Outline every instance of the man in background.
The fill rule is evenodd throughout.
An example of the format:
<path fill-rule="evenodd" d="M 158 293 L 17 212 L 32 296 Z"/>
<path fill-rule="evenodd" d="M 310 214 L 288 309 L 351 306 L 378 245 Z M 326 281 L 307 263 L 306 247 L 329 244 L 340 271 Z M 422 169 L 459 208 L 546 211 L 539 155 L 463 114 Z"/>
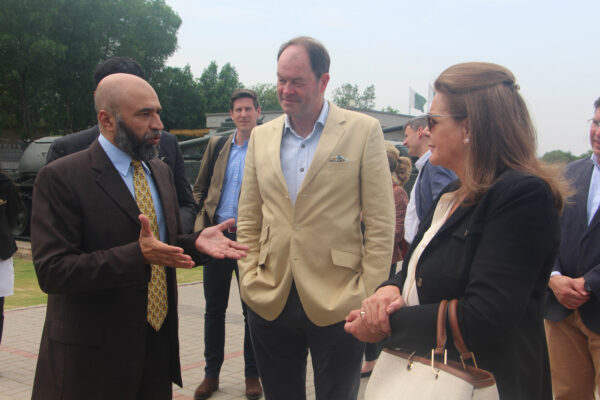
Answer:
<path fill-rule="evenodd" d="M 431 153 L 429 149 L 429 134 L 427 128 L 427 116 L 422 116 L 410 120 L 405 126 L 405 138 L 403 145 L 407 147 L 409 156 L 418 158 L 414 166 L 420 171 L 411 192 L 404 223 L 405 234 L 404 238 L 408 243 L 412 242 L 418 230 L 420 222 L 428 213 L 439 194 L 446 185 L 457 178 L 455 173 L 443 167 L 433 165 L 428 161 Z"/>
<path fill-rule="evenodd" d="M 158 157 L 168 165 L 173 173 L 183 233 L 191 233 L 193 228 L 198 208 L 192 196 L 190 185 L 185 177 L 184 162 L 176 137 L 170 133 L 162 131 L 160 137 Z M 56 159 L 88 148 L 98 137 L 100 133 L 98 124 L 86 130 L 67 135 L 54 141 L 48 152 L 46 164 Z M 117 73 L 125 73 L 134 75 L 146 80 L 145 74 L 141 66 L 133 59 L 126 57 L 113 57 L 98 65 L 94 73 L 95 87 L 106 76 Z"/>
<path fill-rule="evenodd" d="M 214 225 L 232 218 L 238 219 L 238 204 L 250 134 L 256 125 L 261 112 L 256 93 L 246 89 L 237 89 L 232 95 L 230 101 L 230 115 L 237 129 L 232 135 L 213 137 L 208 143 L 193 190 L 194 200 L 199 204 L 201 211 L 197 219 L 195 230 Z M 239 273 L 236 260 L 228 259 L 215 259 L 204 265 L 203 278 L 205 304 L 204 335 L 205 377 L 194 393 L 194 400 L 208 399 L 219 386 L 219 375 L 224 359 L 225 331 L 225 314 L 228 304 L 232 275 L 234 271 L 239 284 Z M 242 302 L 245 329 L 244 348 L 246 395 L 248 399 L 259 399 L 262 395 L 262 389 L 259 378 L 246 319 L 246 305 Z M 236 225 L 223 233 L 232 240 L 236 240 Z"/>
<path fill-rule="evenodd" d="M 561 240 L 559 250 L 548 285 L 550 289 L 546 304 L 545 321 L 549 352 L 553 391 L 555 400 L 568 400 L 595 399 L 594 392 L 600 392 L 600 182 L 600 97 L 594 103 L 595 114 L 591 121 L 590 134 L 590 141 L 593 153 L 591 157 L 582 159 L 569 164 L 564 174 L 577 192 L 566 205 L 561 218 Z"/>

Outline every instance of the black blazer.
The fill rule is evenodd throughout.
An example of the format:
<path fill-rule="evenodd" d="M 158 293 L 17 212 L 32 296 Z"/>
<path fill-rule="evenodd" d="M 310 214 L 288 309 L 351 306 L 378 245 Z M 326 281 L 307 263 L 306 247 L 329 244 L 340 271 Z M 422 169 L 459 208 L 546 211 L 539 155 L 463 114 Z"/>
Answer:
<path fill-rule="evenodd" d="M 589 300 L 578 309 L 582 319 L 587 328 L 600 334 L 600 212 L 597 210 L 588 227 L 587 220 L 587 202 L 592 172 L 595 165 L 589 157 L 569 164 L 565 172 L 565 176 L 575 188 L 576 193 L 570 200 L 565 209 L 560 221 L 561 227 L 561 242 L 558 256 L 555 261 L 553 270 L 573 278 L 583 277 L 592 290 L 592 295 Z M 553 321 L 559 321 L 571 314 L 572 310 L 567 309 L 559 303 L 552 291 L 548 289 L 545 317 Z"/>
<path fill-rule="evenodd" d="M 17 222 L 17 215 L 20 208 L 20 199 L 15 186 L 10 178 L 5 174 L 0 171 L 0 260 L 5 260 L 9 258 L 16 252 L 17 248 L 16 243 L 12 235 L 12 228 L 14 228 Z"/>
<path fill-rule="evenodd" d="M 199 209 L 193 198 L 190 185 L 185 177 L 185 168 L 182 154 L 175 136 L 168 132 L 162 131 L 159 145 L 159 158 L 169 166 L 173 174 L 181 218 L 183 234 L 192 232 L 197 213 Z M 86 130 L 67 135 L 53 142 L 48 152 L 46 164 L 56 159 L 88 148 L 95 139 L 101 134 L 97 125 Z"/>
<path fill-rule="evenodd" d="M 383 344 L 428 353 L 435 347 L 436 318 L 439 302 L 444 299 L 459 299 L 459 323 L 466 345 L 475 355 L 480 367 L 489 370 L 495 375 L 501 399 L 552 399 L 549 365 L 542 315 L 543 300 L 548 278 L 558 243 L 558 213 L 548 186 L 539 178 L 510 170 L 505 172 L 476 204 L 458 208 L 443 225 L 422 254 L 416 268 L 416 279 L 420 305 L 401 309 L 390 317 L 393 335 Z M 404 261 L 402 271 L 385 284 L 395 284 L 402 290 L 408 263 L 414 250 L 431 224 L 433 213 L 429 213 L 421 225 Z M 444 190 L 444 193 L 458 188 L 458 180 Z M 458 360 L 457 352 L 452 348 L 448 355 Z"/>
<path fill-rule="evenodd" d="M 33 388 L 32 399 L 135 398 L 144 365 L 147 326 L 146 319 L 147 296 L 150 267 L 144 261 L 138 241 L 140 229 L 138 205 L 99 143 L 95 141 L 89 148 L 50 163 L 39 172 L 34 185 L 31 233 L 33 262 L 41 289 L 48 294 L 48 303 Z M 180 246 L 200 264 L 208 259 L 193 248 L 197 234 L 177 235 L 180 228 L 179 215 L 175 212 L 177 201 L 169 168 L 157 158 L 148 163 L 162 202 L 169 244 Z M 181 385 L 179 356 L 176 276 L 174 268 L 167 268 L 168 314 L 163 327 L 169 334 L 170 373 L 172 381 Z"/>

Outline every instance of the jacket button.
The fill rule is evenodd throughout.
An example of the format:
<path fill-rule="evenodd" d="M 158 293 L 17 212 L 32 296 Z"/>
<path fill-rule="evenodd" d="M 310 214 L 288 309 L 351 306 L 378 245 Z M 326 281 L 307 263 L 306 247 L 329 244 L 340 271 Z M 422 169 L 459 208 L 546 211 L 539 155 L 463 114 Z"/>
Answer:
<path fill-rule="evenodd" d="M 418 277 L 416 281 L 416 286 L 420 288 L 422 285 L 423 281 L 421 277 Z"/>

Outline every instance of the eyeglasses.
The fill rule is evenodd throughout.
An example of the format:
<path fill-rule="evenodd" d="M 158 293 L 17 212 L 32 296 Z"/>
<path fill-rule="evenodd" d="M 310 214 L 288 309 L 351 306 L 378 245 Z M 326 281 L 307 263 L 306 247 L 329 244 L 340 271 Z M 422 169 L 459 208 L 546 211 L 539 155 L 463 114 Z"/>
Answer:
<path fill-rule="evenodd" d="M 445 115 L 439 114 L 429 114 L 429 113 L 425 115 L 428 129 L 431 130 L 438 122 L 433 119 L 434 118 L 438 118 L 451 117 L 455 118 L 457 117 L 461 117 L 461 116 L 454 114 L 449 114 Z"/>
<path fill-rule="evenodd" d="M 600 120 L 595 119 L 591 118 L 593 119 L 589 119 L 588 122 L 590 122 L 593 128 L 594 127 L 596 129 L 600 127 Z"/>

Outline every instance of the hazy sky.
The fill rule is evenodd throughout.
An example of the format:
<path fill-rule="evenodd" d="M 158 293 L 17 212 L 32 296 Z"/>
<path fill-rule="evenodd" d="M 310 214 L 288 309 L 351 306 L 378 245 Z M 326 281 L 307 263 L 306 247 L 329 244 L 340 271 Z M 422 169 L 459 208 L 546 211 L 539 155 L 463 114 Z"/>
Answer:
<path fill-rule="evenodd" d="M 597 43 L 600 1 L 578 1 L 465 0 L 443 1 L 367 1 L 345 0 L 295 1 L 165 0 L 183 20 L 178 36 L 178 50 L 168 61 L 168 65 L 182 67 L 189 64 L 195 77 L 199 77 L 210 61 L 215 60 L 220 67 L 229 61 L 236 69 L 241 82 L 247 86 L 259 83 L 276 83 L 276 53 L 280 45 L 290 38 L 301 35 L 313 36 L 323 42 L 331 56 L 330 80 L 325 98 L 330 98 L 333 90 L 346 82 L 358 85 L 361 91 L 370 84 L 375 85 L 377 110 L 389 105 L 407 114 L 409 86 L 427 98 L 427 88 L 444 69 L 459 62 L 484 61 L 499 63 L 509 68 L 515 75 L 538 131 L 538 155 L 556 148 L 578 154 L 589 150 L 589 120 L 593 115 L 593 101 L 600 96 L 600 52 Z"/>

